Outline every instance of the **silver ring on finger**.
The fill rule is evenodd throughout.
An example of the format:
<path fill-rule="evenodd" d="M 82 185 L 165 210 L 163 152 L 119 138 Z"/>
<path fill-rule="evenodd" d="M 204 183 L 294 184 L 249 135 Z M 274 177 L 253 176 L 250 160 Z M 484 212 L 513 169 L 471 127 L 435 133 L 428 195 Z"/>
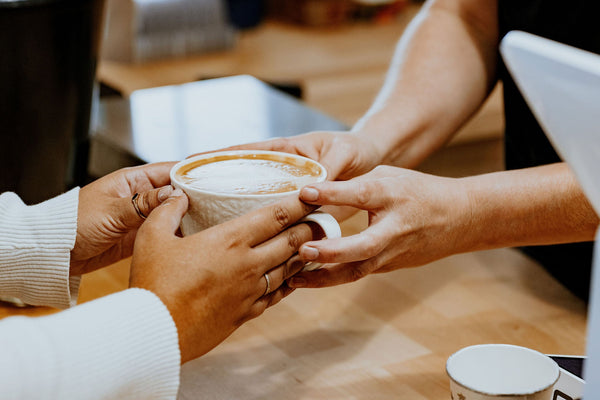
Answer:
<path fill-rule="evenodd" d="M 147 217 L 140 209 L 137 200 L 140 196 L 139 193 L 136 192 L 133 196 L 131 200 L 134 208 L 138 216 L 142 218 L 144 221 Z"/>
<path fill-rule="evenodd" d="M 266 286 L 265 291 L 263 294 L 263 296 L 265 296 L 270 293 L 271 286 L 271 282 L 270 277 L 268 272 L 263 275 L 265 279 L 266 283 Z"/>

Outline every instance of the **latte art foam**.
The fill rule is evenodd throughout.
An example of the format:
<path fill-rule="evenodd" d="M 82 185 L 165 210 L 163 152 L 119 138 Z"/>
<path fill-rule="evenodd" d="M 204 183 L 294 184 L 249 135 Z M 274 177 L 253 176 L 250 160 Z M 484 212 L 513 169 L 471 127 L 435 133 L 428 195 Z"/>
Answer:
<path fill-rule="evenodd" d="M 290 163 L 264 159 L 257 159 L 237 158 L 210 162 L 193 167 L 181 174 L 181 181 L 191 187 L 196 189 L 219 193 L 244 194 L 260 194 L 289 192 L 297 190 L 308 184 L 318 181 L 320 170 L 316 172 L 314 168 L 298 166 Z"/>

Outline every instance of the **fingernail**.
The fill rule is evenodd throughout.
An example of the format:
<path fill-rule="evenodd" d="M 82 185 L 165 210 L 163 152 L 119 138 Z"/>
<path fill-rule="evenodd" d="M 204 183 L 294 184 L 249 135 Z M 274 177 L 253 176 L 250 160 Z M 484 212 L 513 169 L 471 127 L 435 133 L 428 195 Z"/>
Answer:
<path fill-rule="evenodd" d="M 319 255 L 319 251 L 317 248 L 306 246 L 304 246 L 301 250 L 301 254 L 304 259 L 307 260 L 313 260 L 317 259 Z"/>
<path fill-rule="evenodd" d="M 173 191 L 174 189 L 171 185 L 161 188 L 158 194 L 158 199 L 161 203 L 165 201 L 170 195 Z"/>
<path fill-rule="evenodd" d="M 300 197 L 303 200 L 310 201 L 314 201 L 318 200 L 319 196 L 319 192 L 315 188 L 309 187 L 305 187 L 301 190 Z"/>
<path fill-rule="evenodd" d="M 305 287 L 306 285 L 306 279 L 299 277 L 293 277 L 287 280 L 288 287 L 295 288 Z"/>

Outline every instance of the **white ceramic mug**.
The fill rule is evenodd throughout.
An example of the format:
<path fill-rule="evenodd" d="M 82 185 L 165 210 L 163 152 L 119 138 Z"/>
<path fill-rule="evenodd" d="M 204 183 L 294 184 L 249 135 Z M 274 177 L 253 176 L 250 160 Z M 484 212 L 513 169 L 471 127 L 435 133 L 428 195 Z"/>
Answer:
<path fill-rule="evenodd" d="M 285 162 L 300 166 L 305 166 L 316 172 L 316 176 L 311 179 L 315 182 L 325 181 L 327 174 L 326 169 L 319 163 L 308 158 L 288 153 L 270 151 L 248 150 L 239 150 L 208 153 L 182 160 L 171 169 L 170 175 L 172 185 L 184 191 L 189 199 L 189 208 L 182 220 L 181 229 L 184 236 L 192 234 L 235 218 L 278 201 L 287 196 L 299 193 L 299 189 L 274 193 L 246 194 L 218 192 L 200 189 L 186 183 L 180 172 L 189 169 L 192 164 L 205 163 L 210 163 L 224 157 L 230 157 L 267 156 L 272 160 Z M 303 218 L 300 222 L 313 222 L 318 224 L 324 232 L 326 238 L 341 238 L 340 226 L 333 216 L 324 212 L 316 211 Z M 305 270 L 312 270 L 318 268 L 322 264 L 313 262 L 306 265 Z M 253 180 L 252 175 L 246 179 Z"/>
<path fill-rule="evenodd" d="M 504 344 L 483 344 L 463 348 L 448 358 L 446 366 L 447 373 L 450 378 L 451 398 L 455 400 L 551 400 L 554 386 L 560 375 L 559 367 L 554 360 L 544 354 L 528 348 Z"/>

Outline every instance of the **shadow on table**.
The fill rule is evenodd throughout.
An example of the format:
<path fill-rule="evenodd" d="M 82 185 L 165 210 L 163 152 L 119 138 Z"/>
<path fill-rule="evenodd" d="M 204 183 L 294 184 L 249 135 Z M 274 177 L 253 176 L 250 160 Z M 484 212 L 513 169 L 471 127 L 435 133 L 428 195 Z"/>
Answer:
<path fill-rule="evenodd" d="M 288 299 L 245 327 L 213 353 L 186 364 L 182 370 L 180 399 L 207 398 L 211 399 L 318 398 L 428 398 L 419 392 L 425 387 L 439 399 L 449 395 L 444 369 L 445 359 L 455 351 L 467 345 L 498 342 L 518 344 L 540 350 L 573 348 L 572 342 L 561 344 L 561 339 L 544 330 L 547 324 L 574 322 L 572 333 L 578 333 L 585 315 L 584 304 L 563 288 L 537 264 L 516 251 L 503 249 L 454 256 L 421 268 L 401 270 L 368 277 L 356 283 L 326 289 L 297 291 Z"/>
<path fill-rule="evenodd" d="M 289 399 L 318 396 L 326 399 L 347 398 L 365 390 L 362 398 L 369 398 L 368 393 L 390 394 L 408 381 L 409 377 L 404 375 L 399 378 L 386 371 L 384 367 L 429 354 L 428 350 L 388 323 L 401 314 L 418 305 L 418 301 L 403 294 L 396 288 L 379 279 L 362 282 L 362 286 L 354 296 L 346 298 L 346 304 L 328 319 L 300 314 L 301 321 L 298 325 L 300 334 L 280 339 L 267 339 L 268 334 L 238 338 L 224 343 L 224 347 L 184 366 L 182 372 L 179 399 L 193 399 L 197 398 L 220 399 L 242 398 L 247 399 L 284 398 Z M 256 322 L 261 331 L 269 331 L 268 314 Z M 391 298 L 398 300 L 394 306 L 386 305 Z M 436 291 L 436 283 L 432 283 L 427 289 Z"/>

